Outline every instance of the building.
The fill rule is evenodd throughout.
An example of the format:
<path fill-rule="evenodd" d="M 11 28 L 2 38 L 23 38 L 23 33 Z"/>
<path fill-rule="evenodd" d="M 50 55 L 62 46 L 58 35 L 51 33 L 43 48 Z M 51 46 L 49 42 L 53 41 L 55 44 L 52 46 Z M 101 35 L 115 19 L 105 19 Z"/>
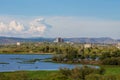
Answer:
<path fill-rule="evenodd" d="M 120 49 L 120 42 L 118 42 L 116 46 L 116 47 Z"/>
<path fill-rule="evenodd" d="M 19 46 L 22 44 L 19 42 L 17 42 L 16 45 Z"/>
<path fill-rule="evenodd" d="M 74 44 L 74 42 L 72 42 L 66 41 L 65 43 L 73 45 L 71 44 Z"/>
<path fill-rule="evenodd" d="M 53 42 L 64 42 L 64 40 L 63 39 L 59 37 L 60 38 L 55 38 L 57 39 Z"/>
<path fill-rule="evenodd" d="M 84 44 L 84 48 L 91 48 L 92 46 L 92 44 Z"/>

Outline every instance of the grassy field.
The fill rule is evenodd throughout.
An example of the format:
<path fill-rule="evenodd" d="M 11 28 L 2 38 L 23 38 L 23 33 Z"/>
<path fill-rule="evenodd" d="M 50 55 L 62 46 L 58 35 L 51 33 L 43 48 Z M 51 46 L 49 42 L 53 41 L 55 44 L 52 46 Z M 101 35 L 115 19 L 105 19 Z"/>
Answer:
<path fill-rule="evenodd" d="M 4 78 L 3 77 L 5 76 L 5 77 L 8 77 L 8 80 L 11 80 L 14 79 L 14 80 L 21 80 L 21 79 L 24 80 L 26 77 L 29 78 L 30 80 L 37 80 L 37 79 L 44 80 L 48 79 L 50 77 L 51 74 L 57 73 L 58 71 L 16 71 L 16 72 L 2 72 L 0 73 L 0 80 L 4 80 Z M 3 76 L 4 73 L 4 76 Z M 6 78 L 7 79 L 7 78 Z"/>
<path fill-rule="evenodd" d="M 59 72 L 57 71 L 31 71 L 27 72 L 30 78 L 36 79 L 35 78 L 45 79 L 49 77 L 51 73 L 52 74 Z"/>
<path fill-rule="evenodd" d="M 49 71 L 45 70 L 47 71 L 23 71 L 9 72 L 2 72 L 0 73 L 0 77 L 1 79 L 0 80 L 4 80 L 3 77 L 6 76 L 8 77 L 8 80 L 12 80 L 12 79 L 16 80 L 20 80 L 22 78 L 20 77 L 25 78 L 21 80 L 24 80 L 26 77 L 26 75 L 28 79 L 29 78 L 31 80 L 45 80 L 50 78 L 50 76 L 55 74 L 59 72 L 57 71 Z M 105 68 L 105 70 L 106 70 L 104 75 L 119 75 L 120 73 L 120 66 L 101 66 Z"/>
<path fill-rule="evenodd" d="M 120 74 L 120 66 L 113 66 L 105 65 L 101 67 L 105 68 L 106 72 L 105 70 L 105 75 L 115 75 Z"/>

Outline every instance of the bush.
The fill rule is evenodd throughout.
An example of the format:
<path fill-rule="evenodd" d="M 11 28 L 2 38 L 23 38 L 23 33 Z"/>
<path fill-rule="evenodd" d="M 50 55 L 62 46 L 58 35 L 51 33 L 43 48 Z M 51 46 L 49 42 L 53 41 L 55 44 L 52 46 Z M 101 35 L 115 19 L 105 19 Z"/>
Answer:
<path fill-rule="evenodd" d="M 66 68 L 61 68 L 59 72 L 60 73 L 57 73 L 55 77 L 51 79 L 54 80 L 86 80 L 86 76 L 92 74 L 99 74 L 99 75 L 103 74 L 104 70 L 103 68 L 101 69 L 102 68 L 96 69 L 98 68 L 93 68 L 86 66 L 82 66 L 84 67 L 76 67 L 72 69 Z"/>
<path fill-rule="evenodd" d="M 120 65 L 120 58 L 117 58 L 113 57 L 111 58 L 107 58 L 102 60 L 102 64 L 107 65 Z"/>

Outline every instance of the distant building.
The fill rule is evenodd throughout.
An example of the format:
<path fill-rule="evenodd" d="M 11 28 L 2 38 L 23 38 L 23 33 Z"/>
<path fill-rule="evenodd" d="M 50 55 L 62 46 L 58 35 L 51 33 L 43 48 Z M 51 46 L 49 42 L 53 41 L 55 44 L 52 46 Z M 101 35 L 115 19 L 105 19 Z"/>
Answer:
<path fill-rule="evenodd" d="M 19 42 L 17 42 L 16 45 L 19 46 L 22 44 Z"/>
<path fill-rule="evenodd" d="M 57 39 L 53 42 L 64 42 L 64 40 L 63 39 L 59 37 L 60 38 L 55 38 Z"/>
<path fill-rule="evenodd" d="M 64 43 L 70 44 L 74 44 L 74 42 L 65 41 L 67 42 Z"/>
<path fill-rule="evenodd" d="M 84 44 L 84 48 L 88 48 L 92 47 L 92 44 Z"/>
<path fill-rule="evenodd" d="M 120 49 L 120 42 L 118 43 L 117 43 L 116 47 Z"/>

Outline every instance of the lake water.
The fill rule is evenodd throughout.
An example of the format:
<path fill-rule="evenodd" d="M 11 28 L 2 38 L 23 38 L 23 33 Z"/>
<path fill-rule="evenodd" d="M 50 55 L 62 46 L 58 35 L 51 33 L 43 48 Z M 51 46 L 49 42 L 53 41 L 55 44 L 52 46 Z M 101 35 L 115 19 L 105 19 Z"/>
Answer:
<path fill-rule="evenodd" d="M 79 64 L 80 65 L 76 64 L 77 65 L 73 64 L 65 64 L 57 63 L 47 62 L 43 61 L 43 59 L 50 58 L 54 55 L 45 55 L 41 54 L 43 55 L 31 54 L 27 55 L 29 54 L 0 54 L 0 72 L 6 72 L 13 71 L 28 70 L 57 70 L 61 67 L 74 68 L 72 67 L 79 66 L 83 66 Z M 92 66 L 97 68 L 99 66 Z M 87 65 L 90 66 L 92 65 Z"/>

